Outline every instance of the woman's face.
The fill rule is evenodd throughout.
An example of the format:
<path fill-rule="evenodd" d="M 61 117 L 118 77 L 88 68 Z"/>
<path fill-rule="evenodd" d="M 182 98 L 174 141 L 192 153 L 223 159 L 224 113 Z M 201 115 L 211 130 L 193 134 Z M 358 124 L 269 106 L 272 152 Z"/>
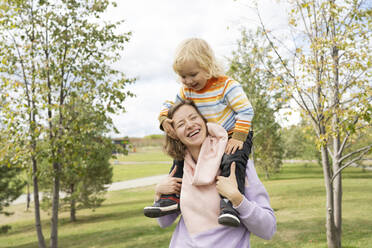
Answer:
<path fill-rule="evenodd" d="M 177 109 L 172 118 L 173 122 L 173 126 L 176 132 L 177 136 L 180 140 L 187 148 L 200 147 L 207 135 L 207 128 L 205 123 L 201 116 L 198 113 L 193 106 L 187 105 L 183 105 Z"/>

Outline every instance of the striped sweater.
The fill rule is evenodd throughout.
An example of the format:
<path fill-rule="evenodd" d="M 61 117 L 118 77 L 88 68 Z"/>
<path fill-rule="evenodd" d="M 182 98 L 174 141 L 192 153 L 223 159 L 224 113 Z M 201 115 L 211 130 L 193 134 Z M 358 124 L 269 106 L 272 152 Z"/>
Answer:
<path fill-rule="evenodd" d="M 208 80 L 205 86 L 202 90 L 196 91 L 183 85 L 177 95 L 175 102 L 167 101 L 163 104 L 163 108 L 160 113 L 159 118 L 160 123 L 167 118 L 168 111 L 173 104 L 181 101 L 182 100 L 193 100 L 201 113 L 209 122 L 217 123 L 223 126 L 228 133 L 235 139 L 245 141 L 251 126 L 251 122 L 254 114 L 253 108 L 241 86 L 238 82 L 226 76 L 222 76 L 217 78 L 212 78 Z"/>

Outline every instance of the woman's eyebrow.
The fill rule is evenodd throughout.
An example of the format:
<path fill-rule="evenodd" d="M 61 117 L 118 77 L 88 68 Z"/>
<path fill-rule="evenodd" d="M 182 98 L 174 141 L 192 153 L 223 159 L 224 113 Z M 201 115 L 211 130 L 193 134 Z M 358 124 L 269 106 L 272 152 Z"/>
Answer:
<path fill-rule="evenodd" d="M 198 116 L 197 115 L 196 113 L 191 113 L 186 117 L 182 119 L 176 120 L 174 120 L 174 124 L 177 124 L 184 121 L 185 119 L 186 118 L 190 118 L 194 116 Z"/>
<path fill-rule="evenodd" d="M 179 119 L 181 120 L 175 120 L 174 123 L 177 124 L 184 121 L 184 119 Z"/>

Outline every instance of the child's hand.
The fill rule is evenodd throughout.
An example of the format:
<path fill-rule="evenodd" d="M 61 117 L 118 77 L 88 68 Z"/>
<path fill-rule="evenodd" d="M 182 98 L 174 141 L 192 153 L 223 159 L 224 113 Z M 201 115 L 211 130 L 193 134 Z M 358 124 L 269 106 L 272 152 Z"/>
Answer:
<path fill-rule="evenodd" d="M 182 178 L 174 177 L 175 172 L 176 173 L 178 165 L 177 167 L 176 165 L 169 175 L 158 183 L 155 188 L 155 201 L 159 200 L 161 195 L 164 194 L 180 194 L 182 183 Z"/>
<path fill-rule="evenodd" d="M 174 122 L 170 119 L 169 118 L 165 119 L 162 123 L 163 130 L 172 138 L 175 139 L 177 139 L 177 137 L 174 129 L 172 123 Z"/>
<path fill-rule="evenodd" d="M 238 148 L 239 150 L 243 148 L 243 141 L 238 140 L 236 139 L 230 138 L 228 141 L 227 145 L 225 149 L 225 153 L 228 154 L 234 154 Z"/>

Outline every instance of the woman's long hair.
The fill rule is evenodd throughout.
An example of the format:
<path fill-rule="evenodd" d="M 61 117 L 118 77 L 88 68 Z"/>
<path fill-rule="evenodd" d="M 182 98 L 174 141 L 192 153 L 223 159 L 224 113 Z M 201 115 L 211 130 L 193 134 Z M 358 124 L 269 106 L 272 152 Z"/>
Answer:
<path fill-rule="evenodd" d="M 171 138 L 167 133 L 164 146 L 164 151 L 175 160 L 184 160 L 187 148 L 186 147 L 179 139 L 175 139 Z M 172 119 L 175 112 L 182 106 L 187 105 L 192 106 L 204 121 L 206 125 L 207 121 L 204 117 L 200 112 L 193 101 L 189 100 L 184 100 L 174 105 L 169 109 L 167 117 L 170 119 Z"/>

